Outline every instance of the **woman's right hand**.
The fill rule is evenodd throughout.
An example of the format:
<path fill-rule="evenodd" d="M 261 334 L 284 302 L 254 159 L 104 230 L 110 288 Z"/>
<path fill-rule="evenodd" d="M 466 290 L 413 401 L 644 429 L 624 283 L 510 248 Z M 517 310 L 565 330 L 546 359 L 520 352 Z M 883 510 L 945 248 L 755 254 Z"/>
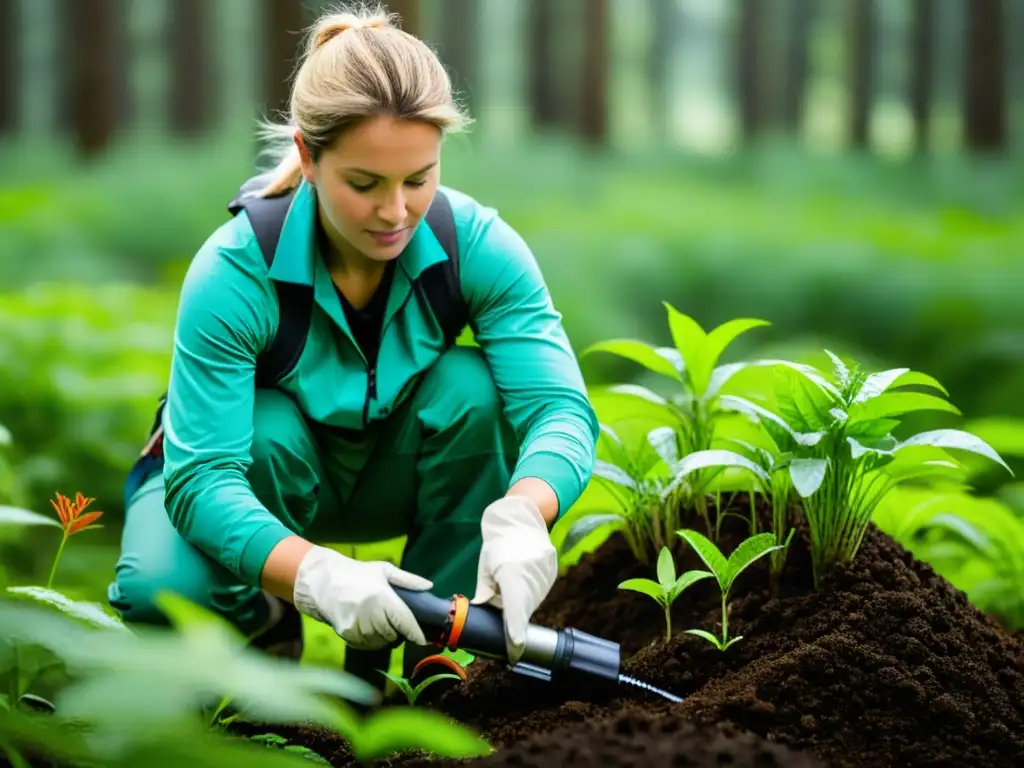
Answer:
<path fill-rule="evenodd" d="M 419 645 L 428 645 L 425 637 L 408 606 L 397 595 L 391 586 L 423 591 L 433 586 L 431 581 L 402 570 L 385 561 L 360 562 L 329 549 L 313 545 L 301 560 L 295 578 L 293 602 L 299 612 L 330 625 L 345 642 L 355 648 L 369 650 L 387 647 L 400 637 Z"/>

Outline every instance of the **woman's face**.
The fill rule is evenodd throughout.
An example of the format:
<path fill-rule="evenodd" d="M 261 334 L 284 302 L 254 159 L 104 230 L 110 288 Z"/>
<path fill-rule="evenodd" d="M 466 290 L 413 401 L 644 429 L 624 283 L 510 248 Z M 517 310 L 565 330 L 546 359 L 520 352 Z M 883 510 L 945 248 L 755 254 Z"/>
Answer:
<path fill-rule="evenodd" d="M 345 134 L 314 163 L 298 131 L 295 136 L 302 160 L 303 175 L 317 190 L 323 222 L 329 238 L 345 259 L 352 255 L 352 250 L 372 261 L 385 262 L 400 256 L 431 203 L 438 186 L 441 142 L 441 133 L 436 127 L 423 123 L 382 116 L 369 119 Z"/>

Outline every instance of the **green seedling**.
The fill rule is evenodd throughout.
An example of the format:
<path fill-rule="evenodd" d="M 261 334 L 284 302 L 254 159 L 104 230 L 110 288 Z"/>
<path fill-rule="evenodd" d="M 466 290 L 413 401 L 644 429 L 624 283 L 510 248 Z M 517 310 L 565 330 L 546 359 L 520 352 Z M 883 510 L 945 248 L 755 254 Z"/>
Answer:
<path fill-rule="evenodd" d="M 714 575 L 708 571 L 694 570 L 685 572 L 677 578 L 674 564 L 671 553 L 667 547 L 663 547 L 660 552 L 657 564 L 658 581 L 640 578 L 629 579 L 620 584 L 619 588 L 638 592 L 650 596 L 664 609 L 666 624 L 666 642 L 671 639 L 672 630 L 671 621 L 671 607 L 674 602 L 686 588 L 704 578 L 709 578 Z"/>
<path fill-rule="evenodd" d="M 690 629 L 685 632 L 702 638 L 724 651 L 743 637 L 728 638 L 728 626 L 727 603 L 729 592 L 739 574 L 759 558 L 781 548 L 775 542 L 774 533 L 763 533 L 750 537 L 741 543 L 727 559 L 713 542 L 697 531 L 685 529 L 677 532 L 696 552 L 712 572 L 718 582 L 721 591 L 722 619 L 722 630 L 721 639 L 700 629 Z"/>
<path fill-rule="evenodd" d="M 727 348 L 741 335 L 770 323 L 756 318 L 736 318 L 708 331 L 692 318 L 665 304 L 673 346 L 663 347 L 632 339 L 611 339 L 594 344 L 581 352 L 581 358 L 600 352 L 629 360 L 662 377 L 668 391 L 666 396 L 637 384 L 623 384 L 592 393 L 602 424 L 608 457 L 597 462 L 593 476 L 605 484 L 618 503 L 618 521 L 603 513 L 599 521 L 582 523 L 587 534 L 598 527 L 623 531 L 641 562 L 649 562 L 663 545 L 671 545 L 682 516 L 694 512 L 707 519 L 706 498 L 714 482 L 729 468 L 741 468 L 756 473 L 759 469 L 743 456 L 714 448 L 724 419 L 733 415 L 720 407 L 725 387 L 736 374 L 755 363 L 719 363 Z M 624 443 L 613 431 L 622 422 L 634 424 L 639 420 L 653 423 L 636 447 L 633 438 Z"/>
<path fill-rule="evenodd" d="M 429 676 L 413 687 L 408 679 L 390 672 L 381 671 L 381 673 L 399 688 L 405 695 L 410 706 L 415 706 L 417 700 L 427 688 L 436 683 L 446 679 L 453 679 L 461 682 L 463 678 L 456 674 L 452 673 L 440 673 Z"/>

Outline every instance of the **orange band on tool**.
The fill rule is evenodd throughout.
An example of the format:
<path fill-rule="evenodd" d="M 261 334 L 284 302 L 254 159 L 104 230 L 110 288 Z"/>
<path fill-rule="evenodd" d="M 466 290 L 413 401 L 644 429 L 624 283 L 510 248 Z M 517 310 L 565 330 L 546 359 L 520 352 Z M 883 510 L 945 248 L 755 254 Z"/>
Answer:
<path fill-rule="evenodd" d="M 462 595 L 455 595 L 453 598 L 453 610 L 452 625 L 448 635 L 447 648 L 452 651 L 457 650 L 460 637 L 463 630 L 468 613 L 469 607 L 469 599 Z"/>

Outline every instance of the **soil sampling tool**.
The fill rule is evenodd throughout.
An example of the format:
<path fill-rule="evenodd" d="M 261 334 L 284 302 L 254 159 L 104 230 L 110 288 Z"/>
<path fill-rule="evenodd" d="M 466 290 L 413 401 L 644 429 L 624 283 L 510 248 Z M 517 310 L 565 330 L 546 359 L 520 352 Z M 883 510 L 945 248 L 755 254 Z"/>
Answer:
<path fill-rule="evenodd" d="M 682 702 L 682 698 L 620 673 L 621 654 L 619 644 L 572 628 L 556 630 L 530 623 L 528 627 L 524 654 L 519 662 L 510 669 L 515 673 L 548 682 L 601 679 L 637 687 L 677 703 Z M 453 651 L 461 649 L 473 654 L 500 660 L 507 660 L 504 626 L 502 612 L 493 606 L 471 605 L 467 596 L 455 595 L 447 599 L 425 592 L 396 587 L 394 591 L 408 605 L 428 640 L 438 646 Z"/>

